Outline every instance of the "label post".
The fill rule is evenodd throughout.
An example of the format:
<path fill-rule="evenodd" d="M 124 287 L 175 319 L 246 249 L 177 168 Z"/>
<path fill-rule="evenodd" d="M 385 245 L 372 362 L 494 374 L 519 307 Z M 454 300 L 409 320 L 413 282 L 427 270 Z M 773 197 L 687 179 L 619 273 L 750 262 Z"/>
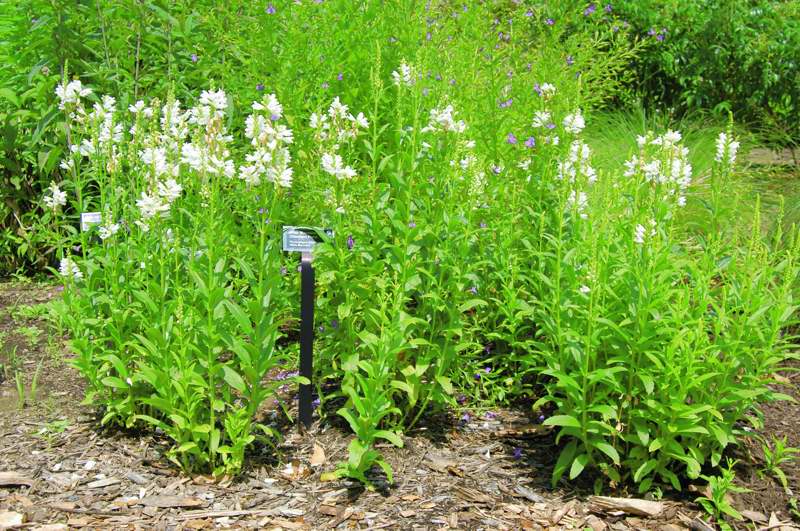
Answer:
<path fill-rule="evenodd" d="M 308 428 L 311 424 L 313 411 L 312 404 L 312 387 L 311 382 L 313 370 L 314 315 L 315 281 L 315 275 L 312 263 L 312 252 L 303 252 L 301 256 L 301 302 L 300 317 L 301 321 L 300 338 L 300 352 L 299 375 L 308 379 L 309 383 L 299 385 L 299 421 Z"/>

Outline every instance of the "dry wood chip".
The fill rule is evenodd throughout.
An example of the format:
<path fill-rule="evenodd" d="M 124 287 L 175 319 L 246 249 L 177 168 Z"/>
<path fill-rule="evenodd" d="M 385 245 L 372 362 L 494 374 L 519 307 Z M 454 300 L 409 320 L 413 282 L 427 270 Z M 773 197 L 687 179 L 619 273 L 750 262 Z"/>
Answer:
<path fill-rule="evenodd" d="M 592 510 L 601 512 L 620 511 L 629 514 L 652 518 L 658 516 L 664 511 L 665 505 L 659 502 L 641 499 L 625 498 L 617 498 L 601 496 L 593 496 L 589 498 Z"/>
<path fill-rule="evenodd" d="M 542 503 L 546 502 L 545 498 L 526 487 L 521 485 L 516 485 L 512 494 L 512 495 L 526 499 L 534 503 Z"/>
<path fill-rule="evenodd" d="M 0 529 L 4 529 L 8 527 L 18 526 L 23 524 L 25 519 L 24 514 L 11 511 L 0 511 Z"/>
<path fill-rule="evenodd" d="M 323 448 L 319 444 L 315 443 L 310 461 L 311 466 L 314 467 L 320 466 L 326 463 L 326 455 Z"/>
<path fill-rule="evenodd" d="M 57 502 L 50 504 L 51 508 L 58 511 L 71 512 L 76 510 L 77 504 L 73 502 Z"/>
<path fill-rule="evenodd" d="M 468 489 L 468 488 L 456 485 L 453 489 L 459 497 L 467 501 L 475 503 L 486 503 L 488 504 L 493 503 L 494 499 L 473 489 Z"/>
<path fill-rule="evenodd" d="M 411 494 L 407 494 L 409 495 L 404 495 L 399 498 L 404 501 L 410 501 L 408 502 L 419 500 L 420 496 L 415 495 Z"/>
<path fill-rule="evenodd" d="M 744 510 L 739 512 L 746 518 L 754 522 L 759 523 L 767 523 L 768 520 L 765 514 L 755 511 L 748 510 Z"/>
<path fill-rule="evenodd" d="M 414 516 L 418 513 L 414 510 L 404 510 L 399 512 L 400 515 L 405 518 L 409 518 Z"/>
<path fill-rule="evenodd" d="M 67 531 L 69 527 L 65 524 L 61 523 L 55 524 L 47 524 L 32 528 L 36 531 Z"/>
<path fill-rule="evenodd" d="M 130 472 L 125 475 L 125 478 L 129 480 L 138 485 L 143 485 L 148 483 L 148 480 L 143 476 L 134 472 Z"/>
<path fill-rule="evenodd" d="M 198 507 L 206 505 L 206 501 L 202 499 L 193 497 L 185 497 L 165 495 L 143 497 L 137 504 L 147 507 L 167 508 L 190 507 Z"/>
<path fill-rule="evenodd" d="M 274 519 L 272 522 L 276 527 L 269 528 L 272 529 L 277 529 L 282 528 L 291 530 L 300 529 L 307 527 L 304 523 L 300 522 L 296 522 L 280 519 Z"/>
<path fill-rule="evenodd" d="M 86 487 L 92 489 L 103 488 L 121 483 L 121 481 L 117 478 L 111 477 L 94 481 L 87 484 Z"/>
<path fill-rule="evenodd" d="M 339 516 L 344 512 L 345 508 L 338 508 L 333 506 L 327 505 L 320 505 L 318 512 L 321 514 L 328 516 Z"/>
<path fill-rule="evenodd" d="M 7 471 L 5 472 L 0 472 L 0 486 L 6 487 L 7 486 L 33 486 L 33 479 L 20 473 L 12 471 Z"/>
<path fill-rule="evenodd" d="M 183 525 L 183 529 L 192 529 L 196 530 L 203 529 L 212 529 L 214 524 L 210 520 L 206 519 L 193 519 L 186 521 Z"/>
<path fill-rule="evenodd" d="M 554 525 L 558 525 L 565 516 L 572 510 L 576 503 L 576 501 L 572 500 L 559 509 L 557 512 L 552 515 L 551 520 Z"/>

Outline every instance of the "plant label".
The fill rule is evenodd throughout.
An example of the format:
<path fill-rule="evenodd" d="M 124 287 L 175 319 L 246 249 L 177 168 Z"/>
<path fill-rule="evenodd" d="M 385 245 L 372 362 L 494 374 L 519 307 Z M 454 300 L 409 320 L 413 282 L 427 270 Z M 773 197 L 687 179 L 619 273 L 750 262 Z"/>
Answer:
<path fill-rule="evenodd" d="M 80 221 L 81 231 L 84 232 L 90 229 L 94 225 L 100 225 L 102 221 L 101 212 L 87 212 L 85 213 L 81 213 L 80 217 Z"/>
<path fill-rule="evenodd" d="M 291 226 L 283 226 L 283 251 L 288 252 L 295 252 L 308 253 L 312 252 L 316 244 L 325 240 L 333 237 L 333 230 L 328 228 L 301 227 Z"/>

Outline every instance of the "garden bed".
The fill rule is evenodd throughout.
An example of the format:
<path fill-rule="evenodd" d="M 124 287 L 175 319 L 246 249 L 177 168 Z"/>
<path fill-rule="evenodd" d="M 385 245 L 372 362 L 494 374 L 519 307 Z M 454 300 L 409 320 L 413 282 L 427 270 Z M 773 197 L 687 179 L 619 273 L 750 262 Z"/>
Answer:
<path fill-rule="evenodd" d="M 321 474 L 347 458 L 348 431 L 336 422 L 316 423 L 306 434 L 287 426 L 277 452 L 256 447 L 240 477 L 213 482 L 206 477 L 183 476 L 161 456 L 168 443 L 151 435 L 100 429 L 93 411 L 79 404 L 83 397 L 83 382 L 77 373 L 64 364 L 65 350 L 61 338 L 48 338 L 45 332 L 31 342 L 19 327 L 48 328 L 31 308 L 60 295 L 54 287 L 25 284 L 0 285 L 0 332 L 5 333 L 3 362 L 13 347 L 27 382 L 42 359 L 36 402 L 18 410 L 13 377 L 0 384 L 0 483 L 20 483 L 0 486 L 0 520 L 23 514 L 25 527 L 61 524 L 76 528 L 202 529 L 218 527 L 304 529 L 344 528 L 367 529 L 581 529 L 704 529 L 703 514 L 690 500 L 699 494 L 693 492 L 652 505 L 661 511 L 655 518 L 604 510 L 591 495 L 590 483 L 548 488 L 556 453 L 553 432 L 525 417 L 523 411 L 471 412 L 471 417 L 433 418 L 406 437 L 402 450 L 388 445 L 381 449 L 395 472 L 395 484 L 371 492 L 354 483 L 321 481 Z M 766 528 L 789 520 L 787 496 L 775 480 L 759 477 L 761 446 L 753 440 L 736 450 L 738 483 L 753 490 L 735 497 L 734 506 L 759 522 L 749 522 L 746 528 Z M 782 402 L 765 406 L 765 436 L 787 437 L 788 446 L 800 446 L 800 423 L 796 404 Z M 800 470 L 795 462 L 782 466 L 792 491 L 800 492 Z M 782 391 L 799 399 L 797 372 L 782 375 Z M 634 496 L 623 489 L 602 494 L 621 497 Z"/>

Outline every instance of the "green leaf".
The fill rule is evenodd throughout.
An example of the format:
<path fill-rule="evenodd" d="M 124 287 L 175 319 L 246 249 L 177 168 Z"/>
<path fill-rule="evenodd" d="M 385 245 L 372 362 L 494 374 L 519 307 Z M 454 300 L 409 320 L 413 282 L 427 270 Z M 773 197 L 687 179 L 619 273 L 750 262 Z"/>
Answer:
<path fill-rule="evenodd" d="M 377 430 L 374 435 L 377 438 L 382 438 L 390 442 L 401 449 L 404 445 L 403 441 L 399 435 L 393 432 L 386 430 Z"/>
<path fill-rule="evenodd" d="M 592 441 L 593 446 L 609 457 L 616 465 L 620 465 L 620 457 L 617 451 L 613 446 L 608 443 L 604 442 L 596 442 Z"/>
<path fill-rule="evenodd" d="M 489 304 L 485 300 L 477 299 L 471 299 L 459 305 L 459 311 L 462 313 L 466 312 L 474 308 L 482 306 L 486 306 Z"/>
<path fill-rule="evenodd" d="M 581 426 L 580 422 L 575 417 L 568 415 L 556 415 L 546 419 L 542 424 L 545 425 L 550 425 L 568 427 L 580 428 Z"/>
<path fill-rule="evenodd" d="M 241 393 L 246 393 L 246 385 L 244 381 L 238 373 L 226 365 L 223 366 L 224 376 L 224 380 L 232 387 Z"/>
<path fill-rule="evenodd" d="M 582 473 L 589 461 L 589 454 L 584 453 L 577 456 L 573 461 L 570 470 L 569 479 L 574 479 Z"/>

